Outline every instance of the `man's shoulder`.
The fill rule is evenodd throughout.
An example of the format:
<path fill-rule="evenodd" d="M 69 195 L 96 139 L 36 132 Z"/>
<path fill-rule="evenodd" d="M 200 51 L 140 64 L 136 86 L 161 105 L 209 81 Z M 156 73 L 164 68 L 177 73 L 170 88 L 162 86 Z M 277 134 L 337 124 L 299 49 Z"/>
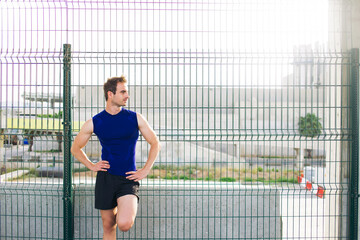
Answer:
<path fill-rule="evenodd" d="M 87 133 L 92 133 L 93 131 L 93 123 L 92 119 L 89 119 L 82 125 L 81 130 L 82 132 Z"/>

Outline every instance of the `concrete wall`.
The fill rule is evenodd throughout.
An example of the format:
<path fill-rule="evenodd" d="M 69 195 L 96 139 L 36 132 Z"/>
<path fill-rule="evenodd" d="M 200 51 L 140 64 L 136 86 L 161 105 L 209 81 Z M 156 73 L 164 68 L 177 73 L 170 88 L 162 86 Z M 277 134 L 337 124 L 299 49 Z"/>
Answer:
<path fill-rule="evenodd" d="M 42 238 L 51 239 L 63 239 L 63 212 L 62 187 L 58 185 L 46 186 L 47 185 L 17 184 L 5 183 L 0 185 L 0 239 L 20 239 L 26 237 L 26 239 L 38 239 Z"/>
<path fill-rule="evenodd" d="M 150 181 L 142 183 L 140 195 L 141 199 L 137 218 L 134 227 L 127 233 L 118 233 L 118 237 L 128 238 L 132 237 L 141 238 L 162 238 L 166 239 L 177 238 L 261 238 L 281 238 L 281 224 L 279 195 L 277 190 L 262 186 L 244 186 L 229 184 L 216 185 L 212 182 L 207 185 L 197 184 L 193 182 L 159 181 Z M 6 184 L 0 189 L 1 211 L 1 237 L 6 236 L 10 239 L 25 237 L 29 239 L 38 239 L 42 237 L 49 239 L 61 239 L 63 230 L 62 219 L 63 213 L 62 190 L 61 186 L 53 185 L 48 187 L 43 185 L 18 185 Z M 80 237 L 84 239 L 97 238 L 102 237 L 102 226 L 98 210 L 94 209 L 94 198 L 93 193 L 94 185 L 80 185 L 75 187 L 74 210 L 75 215 L 74 222 L 75 237 Z"/>

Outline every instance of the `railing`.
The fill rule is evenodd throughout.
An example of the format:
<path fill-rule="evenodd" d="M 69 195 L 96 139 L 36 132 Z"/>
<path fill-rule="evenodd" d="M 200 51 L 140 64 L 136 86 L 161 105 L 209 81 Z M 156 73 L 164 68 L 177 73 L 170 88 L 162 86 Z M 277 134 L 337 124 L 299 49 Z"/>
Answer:
<path fill-rule="evenodd" d="M 134 227 L 127 233 L 118 233 L 119 239 L 356 239 L 358 234 L 358 98 L 359 64 L 358 49 L 338 51 L 335 45 L 341 28 L 327 19 L 341 17 L 345 23 L 349 16 L 333 9 L 337 1 L 314 1 L 311 6 L 304 2 L 263 2 L 232 1 L 168 2 L 80 1 L 38 2 L 1 2 L 1 34 L 0 83 L 1 87 L 0 120 L 0 239 L 102 239 L 102 227 L 99 212 L 94 209 L 94 186 L 96 174 L 87 169 L 71 156 L 70 147 L 82 124 L 104 108 L 105 101 L 102 86 L 107 77 L 125 74 L 129 82 L 129 109 L 141 113 L 155 130 L 162 144 L 162 150 L 150 174 L 141 183 L 139 210 Z M 93 162 L 101 160 L 101 148 L 94 134 L 84 150 Z M 139 169 L 145 164 L 149 148 L 147 142 L 140 136 L 135 159 Z"/>

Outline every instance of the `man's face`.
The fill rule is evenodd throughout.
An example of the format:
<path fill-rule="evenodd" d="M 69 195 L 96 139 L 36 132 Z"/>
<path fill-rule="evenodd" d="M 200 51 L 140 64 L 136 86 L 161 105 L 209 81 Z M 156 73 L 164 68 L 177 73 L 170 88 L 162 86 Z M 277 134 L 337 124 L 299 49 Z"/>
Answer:
<path fill-rule="evenodd" d="M 127 102 L 127 101 L 129 98 L 128 90 L 127 88 L 127 84 L 125 83 L 118 83 L 117 86 L 116 90 L 116 94 L 110 94 L 112 95 L 111 102 L 115 105 L 120 107 L 121 106 L 126 106 Z"/>

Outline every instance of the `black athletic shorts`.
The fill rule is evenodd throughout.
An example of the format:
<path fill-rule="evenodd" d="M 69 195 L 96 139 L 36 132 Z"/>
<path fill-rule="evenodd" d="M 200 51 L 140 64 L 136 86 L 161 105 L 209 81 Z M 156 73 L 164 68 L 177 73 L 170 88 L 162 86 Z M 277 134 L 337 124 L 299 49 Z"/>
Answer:
<path fill-rule="evenodd" d="M 112 209 L 117 206 L 117 199 L 122 196 L 130 194 L 137 196 L 139 202 L 139 197 L 138 195 L 140 183 L 132 180 L 127 179 L 123 176 L 113 175 L 105 171 L 98 171 L 97 173 L 95 189 L 95 209 L 106 210 Z"/>

